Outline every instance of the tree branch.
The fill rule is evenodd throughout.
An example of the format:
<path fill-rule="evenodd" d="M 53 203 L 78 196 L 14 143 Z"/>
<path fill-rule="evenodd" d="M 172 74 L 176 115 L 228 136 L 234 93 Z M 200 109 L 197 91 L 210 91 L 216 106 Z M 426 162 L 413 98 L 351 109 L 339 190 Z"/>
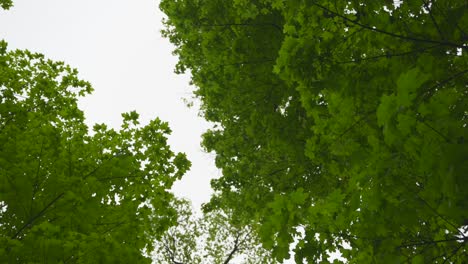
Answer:
<path fill-rule="evenodd" d="M 239 247 L 239 241 L 240 235 L 239 233 L 236 237 L 235 241 L 234 242 L 234 247 L 229 254 L 223 263 L 224 264 L 228 264 L 231 260 L 236 252 L 238 251 Z"/>
<path fill-rule="evenodd" d="M 466 69 L 464 70 L 459 72 L 455 74 L 444 80 L 437 83 L 431 87 L 424 93 L 418 95 L 418 99 L 420 97 L 425 97 L 427 98 L 432 92 L 453 80 L 467 73 L 468 73 L 468 69 Z"/>
<path fill-rule="evenodd" d="M 466 238 L 463 233 L 464 232 L 461 232 L 457 226 L 448 220 L 443 216 L 424 199 L 418 194 L 416 194 L 417 198 L 423 202 L 430 210 L 440 218 L 443 220 L 457 231 L 462 237 Z"/>
<path fill-rule="evenodd" d="M 440 9 L 436 4 L 435 1 L 432 1 L 432 5 L 440 12 L 445 19 L 448 25 L 450 20 L 449 18 L 448 18 L 446 13 L 441 10 Z M 457 21 L 456 23 L 455 21 L 455 27 L 464 35 L 464 39 L 466 40 L 467 34 L 460 26 Z M 466 7 L 466 2 L 465 5 Z"/>
<path fill-rule="evenodd" d="M 355 59 L 346 61 L 339 61 L 336 63 L 343 64 L 354 63 L 358 63 L 363 61 L 374 60 L 382 58 L 388 58 L 404 56 L 409 55 L 414 53 L 423 52 L 430 49 L 441 46 L 438 44 L 436 45 L 435 45 L 423 48 L 413 50 L 405 52 L 399 53 L 388 53 L 380 55 L 369 57 L 359 59 Z"/>
<path fill-rule="evenodd" d="M 451 255 L 446 258 L 445 259 L 443 263 L 442 264 L 446 263 L 446 262 L 450 261 L 451 258 L 456 255 L 457 252 L 462 248 L 464 244 L 462 242 L 458 247 L 454 249 Z M 465 241 L 466 243 L 466 240 Z"/>
<path fill-rule="evenodd" d="M 175 260 L 175 252 L 171 250 L 168 244 L 170 244 L 170 242 L 168 242 L 166 238 L 163 238 L 164 242 L 164 247 L 172 264 L 184 264 L 183 262 L 179 262 Z"/>
<path fill-rule="evenodd" d="M 451 143 L 451 139 L 446 136 L 442 133 L 430 125 L 421 118 L 416 118 L 416 120 L 420 122 L 429 128 L 438 135 L 442 138 L 448 143 Z"/>
<path fill-rule="evenodd" d="M 397 247 L 399 248 L 409 247 L 420 246 L 424 246 L 434 244 L 450 242 L 457 241 L 464 241 L 461 243 L 466 243 L 468 240 L 468 238 L 464 237 L 465 238 L 456 238 L 437 240 L 429 241 L 425 241 L 413 243 L 407 244 L 403 244 L 399 246 Z"/>
<path fill-rule="evenodd" d="M 44 144 L 44 140 L 42 140 L 41 145 L 40 153 L 38 159 L 38 163 L 35 176 L 34 179 L 33 189 L 31 198 L 30 211 L 29 213 L 30 217 L 32 216 L 33 206 L 35 196 L 37 191 L 39 187 L 38 185 L 38 181 L 40 170 L 41 165 L 42 163 L 42 159 Z"/>
<path fill-rule="evenodd" d="M 312 4 L 342 19 L 365 29 L 379 33 L 393 37 L 409 41 L 418 42 L 422 42 L 436 44 L 453 47 L 465 49 L 468 49 L 468 47 L 461 44 L 454 43 L 445 41 L 434 40 L 430 39 L 424 39 L 401 35 L 390 32 L 385 31 L 369 25 L 363 24 L 355 20 L 349 18 L 334 11 L 333 11 L 326 7 L 315 2 L 312 2 Z"/>
<path fill-rule="evenodd" d="M 136 178 L 142 178 L 148 175 L 142 175 L 140 176 L 121 176 L 109 177 L 97 178 L 98 181 L 102 181 L 115 179 L 119 179 Z"/>
<path fill-rule="evenodd" d="M 257 26 L 262 27 L 266 27 L 270 26 L 273 27 L 283 33 L 283 32 L 282 28 L 278 25 L 273 23 L 255 23 L 251 24 L 247 23 L 227 23 L 225 24 L 198 24 L 195 26 L 206 27 L 222 27 L 241 26 L 250 26 L 254 27 Z"/>
<path fill-rule="evenodd" d="M 234 63 L 226 64 L 222 64 L 218 65 L 218 67 L 231 66 L 237 66 L 253 64 L 260 64 L 270 62 L 272 62 L 276 60 L 274 59 L 264 58 L 266 59 L 259 60 L 243 61 Z"/>
<path fill-rule="evenodd" d="M 92 170 L 90 172 L 83 176 L 83 179 L 85 179 L 97 172 L 101 167 L 105 161 L 106 162 L 107 162 L 111 160 L 115 157 L 116 157 L 116 155 L 112 155 L 111 157 L 107 159 L 102 161 L 102 163 L 97 166 Z"/>
<path fill-rule="evenodd" d="M 118 227 L 122 226 L 124 224 L 128 222 L 125 221 L 121 221 L 123 222 L 114 223 L 114 226 L 110 227 L 102 232 L 100 233 L 102 234 L 106 234 L 110 232 Z"/>
<path fill-rule="evenodd" d="M 63 197 L 65 193 L 63 192 L 56 197 L 48 204 L 37 214 L 33 217 L 31 218 L 10 238 L 12 239 L 16 239 L 25 229 L 29 228 L 33 225 L 34 221 L 40 217 L 45 214 L 46 210 L 56 203 L 57 201 Z"/>
<path fill-rule="evenodd" d="M 432 9 L 429 6 L 428 2 L 425 1 L 427 0 L 421 0 L 423 3 L 425 10 L 426 8 L 432 21 L 439 35 L 442 39 L 446 39 L 441 30 L 432 13 Z"/>
<path fill-rule="evenodd" d="M 375 113 L 375 109 L 364 114 L 364 116 L 363 116 L 349 127 L 343 132 L 338 136 L 338 140 L 339 139 L 344 136 L 344 135 L 350 131 L 356 126 L 368 118 L 370 114 Z"/>

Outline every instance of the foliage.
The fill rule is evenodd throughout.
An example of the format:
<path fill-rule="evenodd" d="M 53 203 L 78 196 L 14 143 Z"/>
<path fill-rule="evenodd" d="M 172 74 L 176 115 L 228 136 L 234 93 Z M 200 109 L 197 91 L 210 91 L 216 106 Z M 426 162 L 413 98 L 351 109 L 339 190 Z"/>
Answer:
<path fill-rule="evenodd" d="M 193 218 L 189 202 L 184 200 L 179 200 L 173 199 L 171 207 L 175 208 L 178 214 L 177 217 L 177 225 L 171 227 L 156 241 L 153 253 L 152 254 L 153 262 L 160 263 L 180 264 L 181 263 L 200 263 L 201 261 L 200 256 L 195 254 L 199 251 L 196 238 L 200 236 L 200 230 L 198 222 Z"/>
<path fill-rule="evenodd" d="M 7 10 L 13 6 L 13 4 L 12 0 L 0 0 L 0 8 Z"/>
<path fill-rule="evenodd" d="M 168 16 L 163 34 L 176 46 L 175 54 L 180 58 L 175 72 L 191 71 L 193 84 L 197 86 L 196 95 L 202 102 L 202 115 L 217 125 L 204 135 L 204 145 L 208 151 L 216 151 L 216 165 L 223 170 L 223 176 L 211 182 L 216 194 L 205 209 L 229 208 L 254 223 L 265 247 L 271 249 L 278 261 L 289 257 L 289 247 L 295 236 L 299 241 L 294 251 L 297 263 L 325 261 L 328 252 L 339 251 L 352 263 L 391 263 L 395 262 L 438 263 L 446 262 L 461 263 L 467 258 L 467 238 L 461 228 L 468 224 L 468 178 L 468 149 L 466 141 L 468 134 L 468 77 L 468 16 L 466 0 L 419 1 L 357 1 L 245 0 L 223 1 L 184 0 L 178 1 L 163 0 L 159 6 Z M 303 236 L 298 231 L 299 227 L 305 231 Z M 351 248 L 345 249 L 343 244 L 350 244 Z"/>
<path fill-rule="evenodd" d="M 172 196 L 168 191 L 175 180 L 180 178 L 190 165 L 183 154 L 174 154 L 168 146 L 165 138 L 170 131 L 168 124 L 156 119 L 145 126 L 139 126 L 137 112 L 124 113 L 121 130 L 110 129 L 104 124 L 95 125 L 91 134 L 84 122 L 84 115 L 77 105 L 77 97 L 90 93 L 92 89 L 89 83 L 79 79 L 77 71 L 62 63 L 45 59 L 43 55 L 20 50 L 7 51 L 6 42 L 0 42 L 0 245 L 0 263 L 147 263 L 151 260 L 143 256 L 144 251 L 151 251 L 153 239 L 163 233 L 175 220 L 175 210 L 169 206 Z"/>
<path fill-rule="evenodd" d="M 260 264 L 276 263 L 271 257 L 270 253 L 262 248 L 258 239 L 249 227 L 236 224 L 229 220 L 233 218 L 221 210 L 214 211 L 207 213 L 200 217 L 193 214 L 189 201 L 183 200 L 173 200 L 172 207 L 178 211 L 178 225 L 170 227 L 167 231 L 156 243 L 153 255 L 153 260 L 155 263 L 182 264 L 200 264 L 204 263 L 209 264 L 226 264 L 231 263 Z"/>

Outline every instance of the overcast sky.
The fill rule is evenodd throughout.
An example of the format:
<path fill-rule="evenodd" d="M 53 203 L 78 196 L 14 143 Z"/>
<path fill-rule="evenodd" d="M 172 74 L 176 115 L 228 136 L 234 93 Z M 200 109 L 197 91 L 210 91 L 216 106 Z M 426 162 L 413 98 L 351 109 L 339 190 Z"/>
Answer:
<path fill-rule="evenodd" d="M 169 42 L 160 35 L 163 14 L 158 8 L 159 1 L 149 0 L 45 0 L 39 1 L 15 0 L 14 7 L 7 11 L 0 10 L 0 38 L 9 42 L 9 49 L 26 49 L 44 54 L 51 59 L 63 61 L 78 69 L 82 78 L 92 83 L 95 90 L 93 94 L 80 101 L 81 108 L 85 113 L 88 125 L 96 123 L 105 123 L 117 129 L 121 123 L 121 113 L 136 110 L 140 115 L 143 124 L 156 117 L 168 122 L 173 132 L 169 139 L 169 143 L 174 151 L 185 152 L 192 163 L 192 169 L 172 188 L 176 194 L 190 199 L 195 207 L 208 200 L 211 193 L 209 182 L 211 178 L 221 176 L 214 165 L 213 154 L 204 153 L 200 146 L 201 133 L 209 128 L 209 124 L 199 117 L 197 106 L 188 109 L 181 98 L 190 99 L 192 89 L 189 85 L 189 76 L 175 75 L 173 71 L 177 58 L 171 55 L 173 48 Z"/>

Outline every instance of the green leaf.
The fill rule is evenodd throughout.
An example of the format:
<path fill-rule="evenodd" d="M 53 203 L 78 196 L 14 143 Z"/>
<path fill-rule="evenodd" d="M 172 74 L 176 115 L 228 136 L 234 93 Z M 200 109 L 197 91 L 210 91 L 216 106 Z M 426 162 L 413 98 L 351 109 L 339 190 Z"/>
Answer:
<path fill-rule="evenodd" d="M 412 103 L 412 102 L 416 97 L 418 91 L 422 84 L 424 84 L 431 76 L 422 72 L 418 68 L 414 68 L 400 75 L 397 81 L 397 101 L 400 106 L 409 107 Z"/>
<path fill-rule="evenodd" d="M 394 114 L 397 109 L 396 98 L 394 95 L 383 95 L 381 98 L 381 102 L 377 110 L 377 118 L 379 126 L 387 126 L 389 125 Z"/>
<path fill-rule="evenodd" d="M 418 255 L 414 257 L 411 261 L 412 264 L 421 264 L 425 263 L 425 261 L 424 256 L 420 255 Z"/>

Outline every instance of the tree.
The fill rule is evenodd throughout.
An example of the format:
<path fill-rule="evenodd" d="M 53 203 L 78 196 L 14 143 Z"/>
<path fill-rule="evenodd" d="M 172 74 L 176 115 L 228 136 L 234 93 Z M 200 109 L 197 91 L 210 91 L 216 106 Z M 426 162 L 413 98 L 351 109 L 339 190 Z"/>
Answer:
<path fill-rule="evenodd" d="M 178 264 L 198 263 L 215 264 L 241 263 L 250 264 L 276 263 L 272 258 L 270 253 L 262 248 L 258 239 L 255 234 L 248 226 L 233 222 L 234 217 L 221 210 L 208 212 L 201 216 L 194 215 L 190 203 L 185 200 L 174 200 L 172 206 L 178 213 L 178 225 L 170 227 L 156 243 L 153 257 L 153 261 L 157 263 Z"/>
<path fill-rule="evenodd" d="M 154 238 L 162 234 L 176 220 L 176 212 L 169 204 L 173 198 L 169 190 L 175 180 L 180 179 L 190 165 L 184 154 L 175 154 L 168 148 L 166 136 L 170 131 L 168 124 L 156 119 L 145 126 L 139 126 L 137 112 L 123 113 L 123 123 L 120 130 L 109 129 L 105 124 L 96 124 L 91 134 L 84 122 L 84 115 L 77 105 L 77 98 L 93 91 L 89 83 L 79 79 L 77 71 L 62 63 L 45 59 L 43 55 L 20 50 L 8 51 L 6 42 L 0 42 L 0 245 L 0 263 L 149 263 L 150 259 L 142 254 L 151 251 Z"/>
<path fill-rule="evenodd" d="M 0 0 L 0 7 L 3 9 L 7 10 L 13 6 L 13 4 L 12 0 Z"/>
<path fill-rule="evenodd" d="M 462 187 L 467 185 L 467 161 L 468 64 L 467 55 L 468 10 L 465 1 L 404 1 L 396 5 L 391 1 L 284 1 L 278 0 L 236 1 L 161 1 L 160 7 L 168 16 L 163 34 L 176 46 L 175 54 L 180 57 L 176 72 L 191 71 L 193 84 L 197 86 L 195 94 L 202 102 L 202 113 L 207 120 L 215 122 L 216 126 L 205 134 L 203 143 L 207 151 L 216 151 L 216 163 L 224 175 L 211 183 L 217 193 L 207 207 L 213 209 L 226 207 L 253 220 L 264 245 L 279 260 L 289 257 L 289 246 L 296 236 L 295 258 L 298 263 L 325 261 L 328 252 L 339 251 L 352 263 L 391 263 L 395 261 L 421 263 L 463 262 L 467 256 L 467 238 L 464 230 L 468 222 L 468 192 Z"/>

